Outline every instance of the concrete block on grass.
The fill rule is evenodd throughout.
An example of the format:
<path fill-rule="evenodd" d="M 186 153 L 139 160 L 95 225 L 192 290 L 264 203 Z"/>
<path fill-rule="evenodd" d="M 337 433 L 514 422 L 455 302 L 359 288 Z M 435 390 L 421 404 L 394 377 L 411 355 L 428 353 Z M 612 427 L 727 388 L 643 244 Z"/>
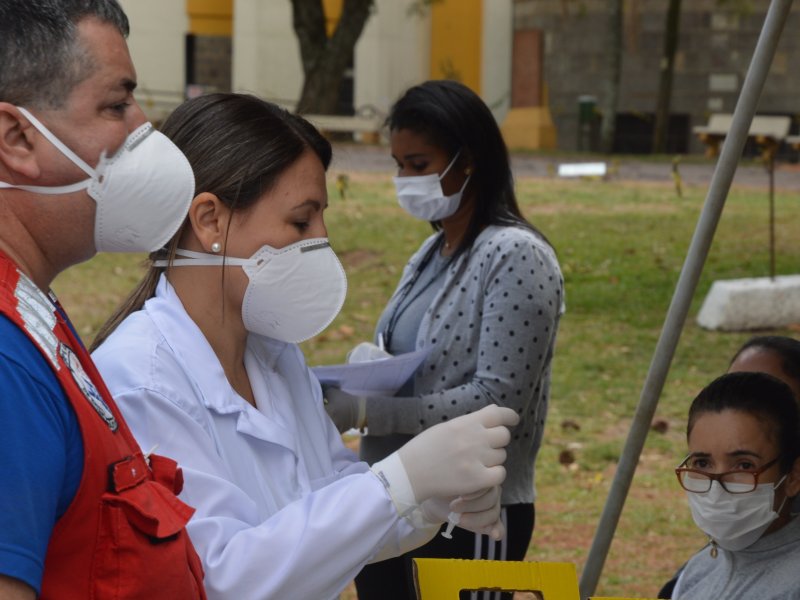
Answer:
<path fill-rule="evenodd" d="M 697 318 L 698 325 L 707 329 L 727 331 L 742 331 L 785 327 L 791 324 L 800 323 L 800 275 L 769 277 L 714 281 L 704 301 Z"/>

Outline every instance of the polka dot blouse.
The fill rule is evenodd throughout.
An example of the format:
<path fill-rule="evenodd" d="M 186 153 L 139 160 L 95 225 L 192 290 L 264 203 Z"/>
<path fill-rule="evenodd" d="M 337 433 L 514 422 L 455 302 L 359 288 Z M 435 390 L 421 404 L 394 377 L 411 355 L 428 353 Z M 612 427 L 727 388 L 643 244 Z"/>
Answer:
<path fill-rule="evenodd" d="M 528 503 L 534 500 L 533 465 L 540 445 L 549 401 L 550 367 L 559 319 L 564 310 L 563 280 L 555 254 L 550 246 L 532 231 L 519 227 L 492 226 L 482 231 L 469 252 L 462 255 L 441 272 L 442 283 L 422 318 L 416 338 L 418 348 L 430 348 L 430 355 L 414 379 L 414 397 L 368 404 L 369 435 L 361 442 L 369 445 L 369 437 L 393 434 L 415 434 L 434 424 L 475 411 L 491 403 L 512 408 L 521 415 L 521 423 L 513 429 L 506 466 L 508 475 L 503 487 L 503 504 Z M 427 239 L 407 265 L 397 289 L 402 290 L 431 246 L 439 242 L 440 232 Z M 398 296 L 397 291 L 381 318 L 392 311 Z M 392 451 L 383 442 L 381 454 Z"/>

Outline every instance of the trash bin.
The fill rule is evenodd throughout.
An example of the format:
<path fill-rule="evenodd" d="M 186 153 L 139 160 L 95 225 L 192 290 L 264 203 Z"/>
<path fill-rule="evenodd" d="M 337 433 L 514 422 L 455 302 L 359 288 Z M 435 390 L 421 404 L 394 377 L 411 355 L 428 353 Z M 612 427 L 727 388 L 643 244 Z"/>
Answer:
<path fill-rule="evenodd" d="M 579 123 L 583 124 L 590 123 L 594 117 L 594 114 L 597 101 L 596 97 L 592 95 L 581 95 L 578 97 L 579 117 Z"/>
<path fill-rule="evenodd" d="M 596 120 L 596 110 L 597 98 L 592 95 L 580 95 L 578 98 L 578 138 L 577 149 L 580 151 L 588 151 L 592 150 L 592 145 L 594 124 Z"/>

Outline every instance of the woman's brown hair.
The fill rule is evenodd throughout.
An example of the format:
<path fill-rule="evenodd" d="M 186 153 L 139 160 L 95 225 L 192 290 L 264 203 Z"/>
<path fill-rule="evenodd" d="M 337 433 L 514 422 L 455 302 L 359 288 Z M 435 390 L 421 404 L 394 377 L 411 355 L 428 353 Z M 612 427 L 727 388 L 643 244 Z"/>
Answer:
<path fill-rule="evenodd" d="M 161 130 L 187 157 L 195 174 L 195 195 L 204 192 L 213 193 L 232 210 L 246 210 L 275 185 L 281 175 L 308 150 L 314 152 L 327 171 L 332 154 L 330 143 L 305 119 L 269 102 L 248 94 L 218 93 L 199 97 L 182 103 L 165 121 Z M 128 315 L 141 309 L 146 301 L 153 296 L 164 267 L 155 266 L 154 261 L 173 258 L 178 243 L 187 225 L 186 221 L 165 247 L 151 254 L 146 274 L 137 286 L 100 329 L 89 350 L 97 348 Z"/>

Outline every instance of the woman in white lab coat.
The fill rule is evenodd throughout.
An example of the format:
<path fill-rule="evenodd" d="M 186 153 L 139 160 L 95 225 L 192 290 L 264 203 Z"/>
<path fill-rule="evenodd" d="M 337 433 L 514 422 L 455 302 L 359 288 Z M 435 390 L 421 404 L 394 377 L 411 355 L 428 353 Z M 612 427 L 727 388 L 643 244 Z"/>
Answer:
<path fill-rule="evenodd" d="M 175 458 L 182 465 L 185 482 L 181 498 L 197 509 L 187 528 L 203 561 L 208 598 L 334 598 L 366 563 L 402 553 L 427 541 L 450 513 L 462 513 L 460 526 L 500 537 L 499 492 L 510 427 L 518 421 L 513 410 L 494 407 L 444 423 L 371 468 L 349 453 L 325 412 L 320 387 L 296 344 L 324 330 L 341 308 L 346 288 L 345 272 L 328 243 L 322 214 L 327 205 L 325 174 L 332 148 L 308 122 L 254 96 L 218 93 L 184 103 L 167 120 L 161 130 L 183 150 L 195 171 L 196 193 L 186 222 L 167 247 L 154 254 L 145 279 L 99 334 L 94 359 L 141 446 Z"/>

